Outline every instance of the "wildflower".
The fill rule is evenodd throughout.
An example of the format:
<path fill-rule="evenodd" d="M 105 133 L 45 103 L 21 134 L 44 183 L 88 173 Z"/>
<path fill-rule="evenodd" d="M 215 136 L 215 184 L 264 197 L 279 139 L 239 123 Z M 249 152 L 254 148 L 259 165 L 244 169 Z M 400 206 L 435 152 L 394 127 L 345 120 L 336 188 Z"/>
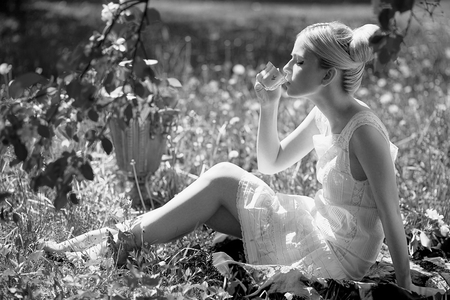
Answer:
<path fill-rule="evenodd" d="M 425 216 L 433 220 L 438 220 L 438 221 L 443 219 L 443 215 L 441 215 L 434 209 L 426 209 L 426 211 Z"/>
<path fill-rule="evenodd" d="M 394 84 L 392 88 L 395 92 L 400 93 L 402 91 L 403 87 L 401 83 L 398 83 Z"/>
<path fill-rule="evenodd" d="M 387 82 L 387 80 L 383 78 L 380 78 L 377 83 L 377 84 L 379 87 L 383 87 L 386 86 Z"/>
<path fill-rule="evenodd" d="M 232 117 L 234 118 L 230 119 L 229 124 L 232 125 L 233 125 L 239 122 L 240 120 L 240 118 L 238 117 Z"/>
<path fill-rule="evenodd" d="M 245 73 L 245 68 L 244 66 L 240 64 L 236 64 L 233 68 L 233 73 L 235 73 L 237 75 L 244 75 Z"/>
<path fill-rule="evenodd" d="M 102 21 L 106 22 L 108 26 L 109 25 L 112 24 L 113 19 L 117 12 L 120 6 L 119 4 L 110 2 L 108 5 L 103 4 L 103 9 L 101 13 L 101 17 Z"/>
<path fill-rule="evenodd" d="M 239 157 L 239 155 L 238 151 L 234 150 L 233 150 L 229 152 L 228 156 L 229 160 L 231 160 L 235 158 Z"/>
<path fill-rule="evenodd" d="M 397 114 L 400 110 L 398 106 L 394 104 L 393 104 L 389 106 L 388 109 L 389 113 L 392 114 Z"/>
<path fill-rule="evenodd" d="M 393 97 L 392 93 L 388 92 L 388 93 L 383 94 L 380 98 L 379 100 L 381 104 L 387 104 L 391 102 L 392 102 L 393 98 Z"/>
<path fill-rule="evenodd" d="M 437 110 L 441 111 L 445 111 L 447 108 L 447 106 L 446 105 L 441 103 L 441 104 L 436 105 Z"/>
<path fill-rule="evenodd" d="M 449 225 L 445 224 L 440 227 L 440 232 L 442 236 L 447 237 L 449 234 L 450 230 Z"/>
<path fill-rule="evenodd" d="M 417 99 L 413 98 L 409 98 L 411 99 L 408 99 L 408 105 L 414 108 L 415 109 L 417 109 L 419 106 Z"/>
<path fill-rule="evenodd" d="M 2 63 L 0 66 L 0 75 L 7 75 L 10 71 L 12 67 L 12 65 L 9 65 L 5 63 Z"/>

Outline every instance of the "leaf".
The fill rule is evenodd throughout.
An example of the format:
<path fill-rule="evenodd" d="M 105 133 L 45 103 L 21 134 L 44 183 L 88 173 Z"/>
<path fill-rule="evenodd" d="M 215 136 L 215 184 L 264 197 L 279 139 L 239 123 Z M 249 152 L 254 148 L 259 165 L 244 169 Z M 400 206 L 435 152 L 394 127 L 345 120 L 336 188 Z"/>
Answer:
<path fill-rule="evenodd" d="M 383 33 L 381 30 L 377 30 L 369 39 L 369 43 L 371 47 L 372 47 L 374 52 L 377 52 L 386 44 L 387 40 L 387 34 Z"/>
<path fill-rule="evenodd" d="M 88 116 L 92 121 L 97 122 L 99 118 L 99 114 L 92 108 L 88 111 Z"/>
<path fill-rule="evenodd" d="M 38 261 L 42 256 L 43 258 L 44 252 L 45 254 L 44 250 L 37 250 L 33 252 L 28 256 L 27 260 L 30 262 L 34 262 Z"/>
<path fill-rule="evenodd" d="M 37 129 L 38 134 L 45 138 L 50 138 L 51 135 L 49 127 L 45 125 L 40 124 Z"/>
<path fill-rule="evenodd" d="M 431 249 L 431 240 L 427 235 L 425 232 L 421 231 L 420 234 L 420 241 L 422 246 L 429 249 L 430 251 Z"/>
<path fill-rule="evenodd" d="M 399 12 L 402 13 L 403 13 L 412 9 L 414 5 L 414 0 L 396 0 L 392 1 L 392 6 L 394 10 Z"/>
<path fill-rule="evenodd" d="M 97 137 L 97 132 L 93 129 L 89 130 L 85 133 L 85 139 L 90 142 L 94 142 Z"/>
<path fill-rule="evenodd" d="M 167 78 L 168 83 L 171 87 L 178 88 L 182 88 L 182 85 L 178 79 L 174 78 Z"/>
<path fill-rule="evenodd" d="M 96 91 L 96 87 L 89 83 L 82 83 L 78 80 L 72 80 L 67 87 L 67 94 L 76 101 L 71 104 L 75 107 L 80 108 L 87 106 L 93 95 Z"/>
<path fill-rule="evenodd" d="M 391 55 L 388 49 L 384 48 L 382 49 L 381 49 L 378 55 L 378 59 L 380 63 L 384 65 L 388 63 L 391 59 Z"/>
<path fill-rule="evenodd" d="M 13 221 L 17 224 L 19 224 L 22 220 L 21 216 L 17 213 L 15 212 L 14 211 L 12 215 Z"/>
<path fill-rule="evenodd" d="M 16 156 L 19 161 L 25 161 L 28 155 L 28 151 L 26 147 L 20 140 L 16 139 L 13 141 L 14 151 Z"/>
<path fill-rule="evenodd" d="M 3 206 L 1 209 L 0 218 L 0 220 L 5 221 L 6 221 L 7 213 L 6 211 L 6 217 L 5 215 L 5 211 Z"/>
<path fill-rule="evenodd" d="M 54 125 L 55 128 L 57 128 L 60 124 L 66 120 L 66 119 L 65 117 L 61 117 L 59 118 L 55 121 L 53 125 Z"/>
<path fill-rule="evenodd" d="M 133 117 L 133 115 L 132 104 L 127 104 L 129 105 L 125 108 L 124 112 L 124 116 L 125 116 L 127 121 L 131 120 Z"/>
<path fill-rule="evenodd" d="M 59 105 L 57 104 L 52 104 L 48 110 L 47 111 L 45 117 L 48 122 L 51 122 L 51 119 L 53 119 L 57 112 Z"/>
<path fill-rule="evenodd" d="M 101 139 L 101 143 L 102 147 L 104 150 L 108 155 L 112 152 L 113 146 L 112 142 L 108 139 L 108 138 L 104 137 Z"/>
<path fill-rule="evenodd" d="M 86 180 L 94 180 L 94 174 L 92 168 L 88 162 L 86 162 L 80 166 L 80 171 Z"/>
<path fill-rule="evenodd" d="M 79 80 L 72 80 L 67 86 L 66 90 L 69 97 L 75 99 L 75 100 L 80 98 L 81 96 L 81 92 L 82 86 Z"/>
<path fill-rule="evenodd" d="M 64 193 L 58 193 L 57 197 L 55 198 L 54 203 L 55 208 L 57 211 L 66 206 L 67 202 L 67 195 Z"/>
<path fill-rule="evenodd" d="M 69 200 L 74 204 L 79 204 L 79 200 L 76 194 L 74 193 L 70 193 L 69 196 Z"/>
<path fill-rule="evenodd" d="M 228 276 L 231 275 L 231 270 L 229 266 L 230 261 L 234 261 L 233 260 L 229 255 L 224 252 L 217 252 L 213 253 L 213 264 L 214 266 L 219 272 L 221 274 L 224 276 Z"/>
<path fill-rule="evenodd" d="M 395 11 L 389 8 L 385 8 L 383 9 L 382 9 L 378 16 L 378 20 L 381 28 L 385 31 L 389 31 L 391 22 L 391 20 L 394 16 L 395 15 Z"/>
<path fill-rule="evenodd" d="M 38 191 L 40 187 L 47 186 L 51 188 L 54 188 L 55 184 L 55 182 L 51 180 L 51 178 L 42 174 L 34 178 L 31 183 L 31 186 L 34 192 L 36 192 Z"/>
<path fill-rule="evenodd" d="M 142 98 L 145 98 L 145 95 L 147 91 L 144 86 L 140 82 L 136 82 L 134 88 L 135 95 L 136 95 Z"/>
<path fill-rule="evenodd" d="M 16 98 L 20 98 L 23 94 L 24 90 L 34 85 L 39 83 L 43 84 L 47 84 L 48 80 L 39 74 L 30 72 L 22 75 L 18 77 L 10 83 L 9 88 L 9 92 L 11 97 Z"/>
<path fill-rule="evenodd" d="M 153 8 L 148 8 L 147 11 L 147 19 L 150 25 L 151 24 L 161 22 L 161 17 L 160 12 Z"/>
<path fill-rule="evenodd" d="M 114 83 L 115 73 L 112 71 L 107 74 L 103 83 L 104 87 L 108 94 L 109 94 L 113 91 L 114 91 L 116 87 Z"/>
<path fill-rule="evenodd" d="M 0 203 L 4 201 L 4 200 L 12 195 L 10 192 L 0 192 Z"/>
<path fill-rule="evenodd" d="M 403 43 L 404 36 L 400 34 L 396 34 L 395 36 L 389 36 L 389 38 L 387 40 L 386 47 L 391 53 L 391 58 L 395 56 L 396 57 L 401 48 L 401 44 Z"/>
<path fill-rule="evenodd" d="M 72 123 L 67 123 L 65 127 L 65 132 L 68 138 L 72 139 L 72 138 L 74 134 L 74 129 L 72 125 Z"/>
<path fill-rule="evenodd" d="M 152 59 L 144 59 L 144 61 L 148 67 L 149 66 L 156 65 L 158 62 L 158 60 Z"/>
<path fill-rule="evenodd" d="M 137 56 L 134 61 L 133 68 L 133 70 L 137 78 L 141 79 L 145 77 L 146 73 L 146 69 L 148 68 L 145 62 L 141 57 Z"/>

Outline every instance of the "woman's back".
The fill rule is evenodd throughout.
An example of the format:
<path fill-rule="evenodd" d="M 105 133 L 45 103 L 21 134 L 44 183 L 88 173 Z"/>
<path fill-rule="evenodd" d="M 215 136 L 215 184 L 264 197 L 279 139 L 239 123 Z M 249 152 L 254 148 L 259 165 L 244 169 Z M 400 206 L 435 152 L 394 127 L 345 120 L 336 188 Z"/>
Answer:
<path fill-rule="evenodd" d="M 316 109 L 316 122 L 321 134 L 314 137 L 314 144 L 318 156 L 317 169 L 317 180 L 322 183 L 323 189 L 316 194 L 315 202 L 318 213 L 315 217 L 316 223 L 319 229 L 329 243 L 334 253 L 343 266 L 349 277 L 357 279 L 362 278 L 367 270 L 375 261 L 383 240 L 384 235 L 373 194 L 368 180 L 361 181 L 355 180 L 351 173 L 349 151 L 350 140 L 355 130 L 362 126 L 367 125 L 376 128 L 390 144 L 386 129 L 379 119 L 369 110 L 360 111 L 354 115 L 344 128 L 340 134 L 331 134 L 329 123 L 320 110 Z M 395 160 L 397 149 L 391 142 L 391 158 Z"/>

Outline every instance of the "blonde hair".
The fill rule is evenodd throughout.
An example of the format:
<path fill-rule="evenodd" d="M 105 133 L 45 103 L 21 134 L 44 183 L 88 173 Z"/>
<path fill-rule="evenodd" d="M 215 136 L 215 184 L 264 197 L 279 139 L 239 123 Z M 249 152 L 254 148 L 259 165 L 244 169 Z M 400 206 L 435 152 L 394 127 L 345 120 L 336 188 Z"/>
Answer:
<path fill-rule="evenodd" d="M 376 25 L 368 24 L 360 27 L 354 30 L 339 22 L 332 22 L 330 23 L 320 23 L 308 26 L 300 32 L 298 36 L 303 36 L 306 49 L 312 52 L 319 58 L 321 68 L 328 68 L 334 67 L 343 71 L 343 89 L 350 94 L 353 94 L 360 86 L 366 63 L 373 59 L 373 51 L 369 44 L 369 39 L 372 34 L 380 28 Z"/>

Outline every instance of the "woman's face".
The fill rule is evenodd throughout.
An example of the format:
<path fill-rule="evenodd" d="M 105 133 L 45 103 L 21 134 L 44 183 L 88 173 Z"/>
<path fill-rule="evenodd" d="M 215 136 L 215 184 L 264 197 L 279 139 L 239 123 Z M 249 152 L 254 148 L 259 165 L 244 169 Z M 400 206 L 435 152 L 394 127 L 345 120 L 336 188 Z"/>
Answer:
<path fill-rule="evenodd" d="M 303 35 L 299 35 L 294 45 L 291 60 L 285 65 L 283 69 L 286 73 L 286 77 L 288 81 L 286 84 L 287 90 L 287 94 L 292 97 L 297 97 L 308 96 L 314 94 L 320 90 L 322 86 L 322 81 L 327 71 L 319 66 L 319 60 L 316 55 L 309 51 L 304 46 L 304 39 Z"/>

